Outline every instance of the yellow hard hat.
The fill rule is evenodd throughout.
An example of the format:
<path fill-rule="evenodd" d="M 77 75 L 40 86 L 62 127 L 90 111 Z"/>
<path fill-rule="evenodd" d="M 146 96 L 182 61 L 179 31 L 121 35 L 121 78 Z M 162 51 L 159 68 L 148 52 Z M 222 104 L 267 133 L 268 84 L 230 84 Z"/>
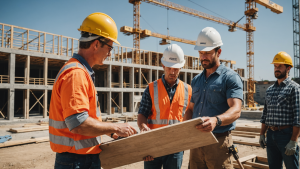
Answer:
<path fill-rule="evenodd" d="M 292 59 L 289 54 L 285 53 L 287 52 L 280 51 L 282 52 L 277 53 L 274 58 L 272 63 L 270 64 L 285 64 L 289 65 L 293 67 L 293 64 Z"/>
<path fill-rule="evenodd" d="M 103 13 L 97 12 L 95 13 L 93 13 L 86 17 L 82 24 L 78 30 L 81 31 L 87 32 L 104 37 L 111 40 L 116 43 L 120 45 L 120 44 L 117 40 L 118 34 L 118 30 L 116 25 L 113 19 L 109 16 Z"/>

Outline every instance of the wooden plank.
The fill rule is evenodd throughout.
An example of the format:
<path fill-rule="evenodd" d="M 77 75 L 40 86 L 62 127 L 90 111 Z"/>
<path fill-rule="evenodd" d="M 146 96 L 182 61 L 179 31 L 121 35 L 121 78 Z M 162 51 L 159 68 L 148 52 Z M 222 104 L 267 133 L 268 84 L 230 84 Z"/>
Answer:
<path fill-rule="evenodd" d="M 18 145 L 32 143 L 36 143 L 45 142 L 49 141 L 49 137 L 40 137 L 42 138 L 29 139 L 23 140 L 11 141 L 7 141 L 3 143 L 0 143 L 0 148 L 3 147 L 13 146 Z"/>
<path fill-rule="evenodd" d="M 158 157 L 186 150 L 209 145 L 217 143 L 217 139 L 213 136 L 211 132 L 201 132 L 196 129 L 195 126 L 202 123 L 201 117 L 195 119 L 163 127 L 139 134 L 131 136 L 127 138 L 122 139 L 101 144 L 100 148 L 103 150 L 100 154 L 101 164 L 104 169 L 108 169 L 133 163 L 138 162 L 143 160 L 143 158 L 149 155 L 155 158 Z"/>
<path fill-rule="evenodd" d="M 242 131 L 238 131 L 232 130 L 232 133 L 237 134 L 244 134 L 251 135 L 260 136 L 260 133 L 256 132 L 250 132 Z"/>
<path fill-rule="evenodd" d="M 239 160 L 241 163 L 245 162 L 249 160 L 251 160 L 257 157 L 257 155 L 253 154 L 251 155 L 250 155 L 243 157 L 239 158 Z M 236 161 L 232 161 L 235 162 L 236 164 Z"/>
<path fill-rule="evenodd" d="M 245 164 L 243 164 L 244 169 L 258 169 L 256 168 L 255 168 L 249 165 Z M 240 166 L 236 163 L 233 164 L 233 165 L 235 169 L 240 169 Z"/>
<path fill-rule="evenodd" d="M 258 161 L 268 164 L 268 159 L 265 157 L 257 156 L 257 161 Z"/>
<path fill-rule="evenodd" d="M 260 133 L 261 129 L 261 128 L 247 127 L 236 126 L 235 130 L 238 131 L 243 131 L 252 132 L 256 132 Z"/>
<path fill-rule="evenodd" d="M 251 138 L 255 138 L 258 136 L 252 135 L 242 134 L 232 133 L 232 136 L 244 137 Z"/>
<path fill-rule="evenodd" d="M 262 169 L 269 169 L 269 166 L 265 164 L 263 164 L 251 162 L 246 161 L 245 164 L 252 165 L 250 166 Z"/>
<path fill-rule="evenodd" d="M 49 128 L 49 126 L 36 126 L 38 127 L 33 127 L 19 128 L 12 128 L 8 131 L 15 133 L 28 132 L 35 131 L 48 130 Z"/>
<path fill-rule="evenodd" d="M 260 147 L 260 145 L 257 140 L 257 144 L 256 142 L 249 142 L 243 141 L 233 140 L 233 143 L 240 144 L 242 144 L 247 145 Z"/>

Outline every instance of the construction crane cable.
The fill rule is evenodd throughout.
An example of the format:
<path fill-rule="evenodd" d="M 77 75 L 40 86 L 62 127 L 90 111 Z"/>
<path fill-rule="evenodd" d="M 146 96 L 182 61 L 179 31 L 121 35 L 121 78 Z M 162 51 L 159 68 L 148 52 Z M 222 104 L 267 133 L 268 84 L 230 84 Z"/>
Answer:
<path fill-rule="evenodd" d="M 147 20 L 143 18 L 141 14 L 140 17 L 153 29 L 157 34 L 157 31 L 146 21 Z"/>
<path fill-rule="evenodd" d="M 197 5 L 198 6 L 199 6 L 217 15 L 225 19 L 229 20 L 231 20 L 213 11 L 198 4 L 190 0 L 187 0 Z"/>

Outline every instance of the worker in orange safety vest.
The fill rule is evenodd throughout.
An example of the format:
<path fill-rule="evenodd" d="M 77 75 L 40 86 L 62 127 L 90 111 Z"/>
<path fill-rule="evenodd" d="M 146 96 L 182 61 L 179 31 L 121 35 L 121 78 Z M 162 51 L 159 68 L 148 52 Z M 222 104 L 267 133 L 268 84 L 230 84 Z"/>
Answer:
<path fill-rule="evenodd" d="M 103 61 L 110 55 L 110 52 L 113 48 L 113 42 L 119 44 L 117 37 L 118 32 L 117 27 L 113 19 L 104 13 L 93 13 L 86 18 L 78 30 L 81 31 L 81 35 L 78 54 L 74 53 L 73 57 L 63 66 L 56 77 L 52 92 L 49 114 L 49 136 L 51 149 L 56 152 L 55 169 L 66 168 L 101 168 L 101 163 L 99 158 L 101 139 L 101 135 L 115 133 L 115 136 L 127 137 L 136 133 L 135 129 L 127 123 L 119 124 L 108 123 L 102 122 L 101 118 L 100 105 L 98 105 L 98 96 L 94 84 L 95 78 L 95 74 L 92 68 L 95 65 L 103 65 Z"/>
<path fill-rule="evenodd" d="M 191 98 L 192 92 L 191 86 L 178 79 L 179 74 L 181 69 L 185 63 L 184 54 L 181 48 L 177 44 L 172 44 L 166 48 L 161 59 L 163 70 L 164 68 L 164 75 L 159 79 L 149 84 L 149 85 L 145 90 L 143 94 L 138 113 L 138 120 L 137 122 L 141 132 L 149 131 L 149 130 L 177 123 L 182 122 L 186 110 L 189 104 Z M 161 157 L 155 158 L 148 156 L 144 158 L 144 169 L 159 169 L 163 166 L 164 169 L 180 169 L 182 164 L 183 152 L 184 151 L 172 154 Z"/>

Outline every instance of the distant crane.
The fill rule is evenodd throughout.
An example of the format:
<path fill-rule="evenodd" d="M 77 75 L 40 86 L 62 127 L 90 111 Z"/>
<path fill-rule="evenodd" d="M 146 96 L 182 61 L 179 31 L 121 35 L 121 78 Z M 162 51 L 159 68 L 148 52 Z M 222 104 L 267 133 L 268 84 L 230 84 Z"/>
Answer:
<path fill-rule="evenodd" d="M 256 6 L 257 3 L 269 9 L 273 12 L 279 14 L 283 12 L 283 7 L 269 0 L 246 0 L 245 5 L 246 24 L 238 24 L 238 22 L 234 22 L 229 20 L 213 16 L 175 3 L 165 0 L 129 0 L 129 3 L 133 3 L 133 28 L 127 26 L 121 27 L 121 32 L 128 35 L 133 35 L 133 48 L 140 49 L 140 39 L 150 36 L 162 38 L 162 43 L 160 44 L 168 43 L 168 41 L 172 39 L 172 40 L 184 43 L 191 44 L 195 44 L 194 41 L 187 40 L 179 38 L 163 35 L 156 33 L 152 33 L 148 30 L 140 30 L 140 6 L 141 2 L 144 2 L 169 9 L 203 19 L 216 22 L 228 26 L 230 32 L 234 32 L 238 29 L 246 30 L 246 36 L 247 46 L 246 50 L 247 60 L 247 71 L 248 75 L 247 92 L 247 103 L 248 107 L 255 107 L 255 102 L 253 96 L 255 91 L 254 78 L 254 39 L 253 33 L 256 29 L 253 25 L 253 19 L 257 19 L 258 15 L 257 16 L 258 9 Z M 139 56 L 139 50 L 137 50 L 135 55 Z"/>

